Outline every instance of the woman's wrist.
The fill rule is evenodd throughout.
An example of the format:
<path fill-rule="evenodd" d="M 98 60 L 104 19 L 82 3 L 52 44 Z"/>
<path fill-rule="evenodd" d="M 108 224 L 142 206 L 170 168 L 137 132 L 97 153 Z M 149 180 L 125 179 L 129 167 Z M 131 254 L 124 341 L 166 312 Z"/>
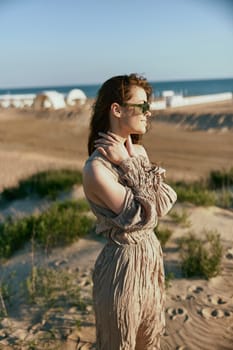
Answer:
<path fill-rule="evenodd" d="M 118 164 L 121 169 L 125 171 L 128 171 L 133 165 L 133 167 L 135 166 L 137 162 L 137 158 L 139 157 L 136 156 L 129 156 L 124 159 Z"/>

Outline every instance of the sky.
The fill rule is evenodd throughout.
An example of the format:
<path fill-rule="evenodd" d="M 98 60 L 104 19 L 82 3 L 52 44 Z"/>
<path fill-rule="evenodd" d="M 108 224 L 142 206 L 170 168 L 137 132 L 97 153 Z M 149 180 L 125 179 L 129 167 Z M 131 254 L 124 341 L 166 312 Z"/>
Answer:
<path fill-rule="evenodd" d="M 196 79 L 233 78 L 233 0 L 0 0 L 0 88 L 68 85 L 101 83 L 112 76 L 120 74 L 128 74 L 134 72 L 144 75 L 149 81 L 162 81 Z"/>

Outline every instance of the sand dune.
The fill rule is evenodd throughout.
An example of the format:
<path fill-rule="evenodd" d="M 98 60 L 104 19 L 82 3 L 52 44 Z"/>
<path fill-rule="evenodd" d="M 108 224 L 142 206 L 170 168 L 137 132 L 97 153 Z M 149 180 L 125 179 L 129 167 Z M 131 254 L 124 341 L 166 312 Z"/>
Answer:
<path fill-rule="evenodd" d="M 82 112 L 64 111 L 35 112 L 29 109 L 25 111 L 13 109 L 5 110 L 0 110 L 0 146 L 1 156 L 0 188 L 2 188 L 2 182 L 3 172 L 7 172 L 8 179 L 7 184 L 14 183 L 18 177 L 27 176 L 31 172 L 36 171 L 38 163 L 44 168 L 54 166 L 64 163 L 68 166 L 80 168 L 87 156 L 87 148 L 88 126 L 90 115 L 91 101 Z M 193 114 L 202 116 L 201 106 L 192 106 L 179 109 L 170 109 L 165 112 L 159 112 L 158 118 L 163 121 L 163 114 L 167 114 L 173 123 L 158 121 L 156 115 L 152 119 L 151 128 L 144 137 L 144 144 L 151 159 L 162 164 L 167 170 L 167 177 L 181 179 L 196 179 L 206 176 L 211 170 L 229 168 L 233 165 L 232 154 L 233 143 L 232 132 L 232 120 L 226 132 L 216 128 L 209 132 L 203 130 L 191 131 L 179 123 L 175 123 L 171 113 L 182 111 L 188 121 L 188 116 Z M 203 109 L 204 113 L 233 114 L 233 104 L 229 102 L 219 103 L 212 106 L 208 105 Z M 32 161 L 29 166 L 28 157 Z M 11 153 L 3 153 L 6 151 Z"/>
<path fill-rule="evenodd" d="M 233 342 L 232 321 L 233 323 L 233 282 L 231 277 L 233 272 L 233 263 L 231 251 L 233 245 L 232 232 L 233 212 L 215 207 L 211 207 L 207 208 L 181 205 L 181 207 L 188 211 L 189 217 L 190 227 L 186 228 L 179 227 L 175 228 L 172 238 L 164 249 L 165 257 L 165 266 L 168 272 L 175 272 L 177 278 L 173 280 L 167 294 L 167 307 L 166 311 L 167 329 L 165 337 L 163 339 L 163 349 L 206 349 L 231 349 Z M 221 240 L 224 247 L 224 253 L 220 275 L 207 281 L 202 279 L 184 279 L 180 273 L 178 261 L 179 261 L 179 254 L 176 243 L 177 238 L 184 236 L 190 231 L 194 232 L 197 236 L 202 234 L 203 229 L 217 231 L 221 236 Z M 165 222 L 168 226 L 168 220 L 166 217 Z"/>
<path fill-rule="evenodd" d="M 153 115 L 157 121 L 167 122 L 181 126 L 189 130 L 204 130 L 210 132 L 218 131 L 225 132 L 233 129 L 233 100 L 221 102 L 202 104 L 198 105 L 170 108 L 160 111 L 154 111 Z"/>
<path fill-rule="evenodd" d="M 175 210 L 187 210 L 190 227 L 185 227 L 173 223 L 169 215 L 161 220 L 160 224 L 170 228 L 174 233 L 164 249 L 164 258 L 166 271 L 176 273 L 167 292 L 166 312 L 167 328 L 162 341 L 162 350 L 231 350 L 233 342 L 233 245 L 232 232 L 233 212 L 215 207 L 207 208 L 176 204 Z M 31 111 L 18 111 L 14 109 L 0 112 L 0 190 L 17 183 L 20 179 L 45 169 L 66 167 L 81 168 L 87 156 L 86 145 L 88 130 L 89 111 L 76 115 L 74 111 L 67 118 L 62 113 L 36 114 Z M 184 118 L 175 123 L 173 117 L 167 117 L 167 122 L 159 121 L 155 118 L 151 128 L 145 138 L 145 145 L 152 160 L 160 161 L 168 169 L 168 178 L 184 179 L 191 180 L 206 176 L 210 170 L 233 167 L 232 150 L 233 143 L 232 132 L 232 125 L 227 127 L 227 131 L 214 127 L 211 133 L 203 130 L 192 131 L 183 124 Z M 33 341 L 41 337 L 45 338 L 53 327 L 55 336 L 54 344 L 62 344 L 61 349 L 95 349 L 95 323 L 91 301 L 87 313 L 80 313 L 74 306 L 62 313 L 51 308 L 44 317 L 42 311 L 26 307 L 17 297 L 10 309 L 10 318 L 0 318 L 0 349 L 13 349 L 13 340 L 24 342 Z M 224 253 L 220 275 L 208 281 L 201 279 L 186 279 L 182 277 L 180 266 L 177 239 L 192 230 L 199 236 L 204 228 L 220 232 Z M 36 253 L 35 259 L 38 266 L 47 266 L 75 273 L 83 294 L 91 299 L 92 288 L 91 275 L 94 262 L 105 242 L 91 235 L 69 246 L 55 249 L 48 255 L 40 251 Z M 31 247 L 29 243 L 10 259 L 0 266 L 0 278 L 5 278 L 15 271 L 15 287 L 17 292 L 19 284 L 27 275 L 31 268 Z M 0 211 L 1 221 L 8 215 L 27 215 L 39 210 L 44 210 L 50 204 L 46 201 L 28 200 L 16 201 Z M 220 114 L 229 112 L 232 106 L 218 105 L 209 108 L 208 113 L 221 109 Z M 73 198 L 83 197 L 82 187 L 74 188 Z M 77 329 L 77 320 L 82 320 L 82 329 Z M 195 110 L 190 107 L 189 112 L 193 114 Z M 195 111 L 200 114 L 200 105 Z"/>
<path fill-rule="evenodd" d="M 173 232 L 172 237 L 164 249 L 164 257 L 166 272 L 174 272 L 176 277 L 171 282 L 167 291 L 166 314 L 166 332 L 162 340 L 162 349 L 218 350 L 225 349 L 232 349 L 233 335 L 232 331 L 233 313 L 233 283 L 232 279 L 233 267 L 233 241 L 231 236 L 232 228 L 233 213 L 223 209 L 213 207 L 205 208 L 177 204 L 175 210 L 181 210 L 185 209 L 189 214 L 190 227 L 183 227 L 173 223 L 169 217 L 161 219 L 160 224 L 170 228 Z M 39 318 L 38 309 L 26 308 L 16 298 L 10 309 L 10 325 L 6 324 L 6 319 L 0 322 L 7 335 L 1 344 L 12 344 L 12 337 L 23 337 L 25 342 L 29 339 L 37 339 L 41 333 L 45 336 L 50 324 L 59 330 L 64 322 L 70 330 L 70 334 L 61 349 L 70 349 L 78 344 L 78 349 L 95 349 L 95 323 L 92 306 L 88 305 L 88 312 L 81 314 L 76 308 L 72 308 L 60 314 L 58 319 L 52 307 L 46 312 L 47 321 L 44 325 L 43 309 Z M 200 233 L 197 226 L 197 220 L 202 222 L 202 227 L 210 229 L 214 227 L 221 235 L 224 248 L 224 256 L 222 262 L 221 274 L 209 281 L 201 279 L 188 279 L 182 278 L 179 263 L 179 254 L 176 241 L 190 230 Z M 104 245 L 104 239 L 100 240 L 91 235 L 69 246 L 55 249 L 48 255 L 40 251 L 36 252 L 34 263 L 38 266 L 46 266 L 75 273 L 83 295 L 91 300 L 92 294 L 91 274 L 93 266 L 97 256 Z M 25 279 L 32 267 L 31 256 L 31 248 L 28 244 L 24 249 L 18 252 L 0 268 L 1 275 L 8 276 L 15 272 L 15 286 Z M 20 215 L 20 211 L 25 216 L 23 201 L 21 201 L 21 206 L 12 203 L 8 209 L 8 213 L 13 206 L 15 214 Z M 82 188 L 77 188 L 72 197 L 79 198 L 83 196 Z M 78 331 L 74 324 L 77 318 L 82 321 L 83 327 Z M 34 210 L 43 210 L 42 201 L 34 206 Z M 33 333 L 29 330 L 34 329 Z"/>

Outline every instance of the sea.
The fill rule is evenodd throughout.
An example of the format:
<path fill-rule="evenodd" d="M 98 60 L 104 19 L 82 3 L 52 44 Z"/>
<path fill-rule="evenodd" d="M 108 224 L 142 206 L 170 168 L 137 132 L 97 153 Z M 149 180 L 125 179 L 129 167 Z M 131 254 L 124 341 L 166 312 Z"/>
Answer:
<path fill-rule="evenodd" d="M 170 90 L 174 91 L 176 95 L 177 94 L 181 94 L 184 96 L 193 96 L 211 94 L 221 93 L 228 92 L 233 92 L 233 78 L 228 78 L 224 79 L 213 79 L 191 80 L 167 81 L 149 81 L 153 89 L 154 97 L 160 97 L 163 91 Z M 61 93 L 66 94 L 71 90 L 75 88 L 81 89 L 85 93 L 88 98 L 95 98 L 99 89 L 102 84 L 90 84 L 86 85 L 77 83 L 76 85 L 54 86 L 27 87 L 23 88 L 14 88 L 0 89 L 0 95 L 7 94 L 36 94 L 40 93 L 44 91 L 50 91 L 54 90 Z"/>

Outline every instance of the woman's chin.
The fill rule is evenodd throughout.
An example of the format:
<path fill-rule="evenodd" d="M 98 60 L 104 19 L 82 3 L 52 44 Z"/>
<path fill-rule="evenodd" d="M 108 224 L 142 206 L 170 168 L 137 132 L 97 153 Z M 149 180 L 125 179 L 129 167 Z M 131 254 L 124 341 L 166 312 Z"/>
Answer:
<path fill-rule="evenodd" d="M 147 128 L 145 127 L 141 128 L 131 130 L 130 134 L 135 134 L 142 135 L 146 133 L 147 132 Z"/>
<path fill-rule="evenodd" d="M 147 131 L 146 126 L 145 128 L 141 128 L 136 132 L 134 132 L 140 135 L 142 135 L 146 133 Z"/>

